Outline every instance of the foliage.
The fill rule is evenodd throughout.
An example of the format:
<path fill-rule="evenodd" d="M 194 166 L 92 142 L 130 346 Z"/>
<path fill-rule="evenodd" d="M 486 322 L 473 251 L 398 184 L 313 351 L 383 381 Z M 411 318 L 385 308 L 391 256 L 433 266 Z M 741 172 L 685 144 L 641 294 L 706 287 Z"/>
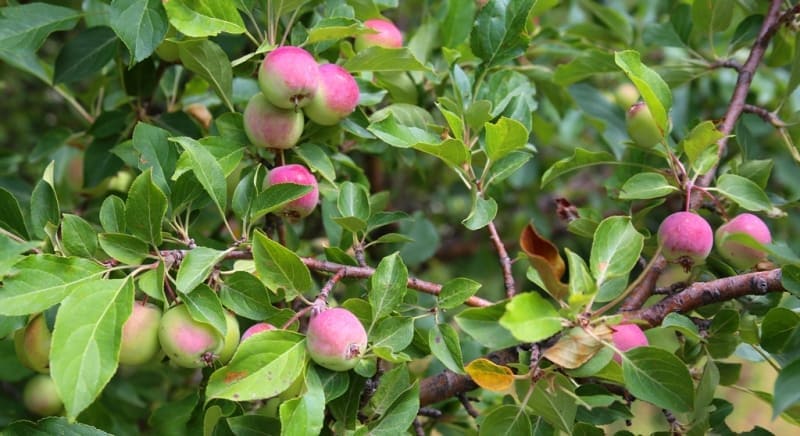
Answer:
<path fill-rule="evenodd" d="M 718 386 L 731 386 L 771 405 L 774 417 L 798 426 L 800 362 L 800 251 L 798 204 L 800 44 L 797 22 L 800 6 L 786 2 L 674 2 L 511 0 L 168 1 L 88 0 L 53 4 L 8 2 L 0 11 L 0 88 L 6 121 L 0 128 L 0 329 L 1 424 L 5 433 L 156 434 L 463 434 L 604 433 L 644 419 L 632 413 L 632 403 L 647 402 L 664 411 L 655 431 L 728 433 L 731 408 Z M 298 146 L 282 151 L 253 146 L 243 128 L 243 109 L 259 89 L 257 74 L 265 54 L 281 45 L 303 46 L 320 62 L 338 63 L 354 76 L 360 91 L 359 107 L 335 126 L 321 126 L 307 119 Z M 140 367 L 119 366 L 121 330 L 136 300 L 146 300 L 165 309 L 184 302 L 192 318 L 223 338 L 235 325 L 225 319 L 232 312 L 243 330 L 260 321 L 279 327 L 247 338 L 225 365 L 210 354 L 207 368 L 183 369 L 163 355 Z M 726 238 L 769 255 L 752 270 L 739 270 L 716 252 L 672 282 L 655 233 L 664 217 L 682 209 L 697 212 L 715 229 L 742 211 L 757 213 L 773 231 L 770 245 L 738 233 Z M 329 306 L 345 307 L 365 326 L 370 342 L 352 370 L 334 373 L 309 358 L 305 335 L 309 318 Z M 63 417 L 35 417 L 18 400 L 34 372 L 25 367 L 24 327 L 39 312 L 52 332 L 48 370 L 64 406 Z M 312 190 L 305 185 L 265 183 L 267 172 L 284 162 L 306 165 L 319 182 L 320 205 L 301 220 L 280 211 Z M 637 147 L 626 131 L 627 91 L 642 97 L 660 136 L 655 147 Z M 404 46 L 354 49 L 354 38 L 374 32 L 363 23 L 374 18 L 391 19 L 404 32 Z M 769 393 L 742 387 L 738 357 L 778 374 Z M 646 327 L 649 345 L 619 353 L 611 334 L 620 321 Z"/>

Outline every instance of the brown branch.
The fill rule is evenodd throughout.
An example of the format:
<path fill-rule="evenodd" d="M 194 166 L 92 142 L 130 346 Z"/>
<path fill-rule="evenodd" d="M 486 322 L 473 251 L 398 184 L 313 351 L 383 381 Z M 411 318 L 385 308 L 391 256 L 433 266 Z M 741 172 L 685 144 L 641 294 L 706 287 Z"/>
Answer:
<path fill-rule="evenodd" d="M 493 221 L 489 221 L 488 226 L 491 240 L 497 250 L 499 259 L 503 273 L 506 292 L 506 296 L 510 299 L 516 294 L 515 283 L 512 270 L 512 262 L 502 241 L 498 233 Z"/>
<path fill-rule="evenodd" d="M 743 105 L 743 111 L 749 113 L 755 114 L 774 127 L 779 129 L 787 127 L 787 124 L 780 119 L 774 112 L 770 112 L 765 108 L 758 106 L 747 104 Z"/>
<path fill-rule="evenodd" d="M 420 406 L 425 406 L 436 403 L 474 389 L 479 388 L 469 376 L 457 374 L 449 370 L 445 370 L 439 374 L 425 378 L 420 383 Z M 518 355 L 516 347 L 500 350 L 489 355 L 488 358 L 498 365 L 503 365 L 518 361 Z"/>
<path fill-rule="evenodd" d="M 685 313 L 702 306 L 718 302 L 729 300 L 747 295 L 762 295 L 772 292 L 782 292 L 786 290 L 781 283 L 781 269 L 749 273 L 715 280 L 707 282 L 698 282 L 689 286 L 681 292 L 665 298 L 651 307 L 625 313 L 627 319 L 641 319 L 653 326 L 658 326 L 669 313 L 678 312 Z"/>
<path fill-rule="evenodd" d="M 742 70 L 742 65 L 738 62 L 734 60 L 727 59 L 723 60 L 718 60 L 711 63 L 708 66 L 709 69 L 727 68 L 732 69 L 738 72 Z"/>
<path fill-rule="evenodd" d="M 479 418 L 479 413 L 474 407 L 471 403 L 469 399 L 463 391 L 457 395 L 457 397 L 466 411 L 471 417 L 475 418 Z"/>
<path fill-rule="evenodd" d="M 641 280 L 638 285 L 634 288 L 621 306 L 621 311 L 634 311 L 640 309 L 651 295 L 657 281 L 667 264 L 666 260 L 659 254 L 650 269 L 644 272 L 645 276 Z"/>

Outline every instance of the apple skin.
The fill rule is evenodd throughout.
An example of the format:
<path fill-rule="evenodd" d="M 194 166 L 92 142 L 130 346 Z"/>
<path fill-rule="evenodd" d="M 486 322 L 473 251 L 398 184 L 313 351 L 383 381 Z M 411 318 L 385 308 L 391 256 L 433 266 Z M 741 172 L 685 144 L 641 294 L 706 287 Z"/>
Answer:
<path fill-rule="evenodd" d="M 312 55 L 302 48 L 289 46 L 283 46 L 269 52 L 262 63 L 258 73 L 258 83 L 262 92 L 272 105 L 285 109 L 295 109 L 304 107 L 310 102 L 317 90 L 319 82 L 319 74 L 318 65 Z"/>
<path fill-rule="evenodd" d="M 304 123 L 303 113 L 299 111 L 281 109 L 271 104 L 263 94 L 258 93 L 249 100 L 244 112 L 244 129 L 247 136 L 254 145 L 265 148 L 288 149 L 296 145 L 303 131 Z"/>
<path fill-rule="evenodd" d="M 641 328 L 635 324 L 620 324 L 613 327 L 612 340 L 616 348 L 623 352 L 625 352 L 633 348 L 642 346 L 646 346 L 649 344 L 647 338 Z M 621 363 L 622 359 L 620 355 L 615 353 L 613 358 L 616 362 Z"/>
<path fill-rule="evenodd" d="M 333 308 L 322 311 L 311 318 L 306 334 L 307 338 L 306 342 L 309 354 L 312 360 L 321 366 L 334 371 L 347 371 L 356 366 L 367 345 L 367 334 L 361 322 L 350 312 L 342 308 Z"/>
<path fill-rule="evenodd" d="M 271 324 L 265 322 L 261 322 L 253 325 L 250 327 L 242 334 L 241 339 L 242 342 L 254 335 L 266 331 L 274 330 L 277 328 Z"/>
<path fill-rule="evenodd" d="M 360 95 L 358 85 L 349 72 L 337 64 L 324 64 L 319 67 L 320 75 L 320 83 L 317 92 L 304 111 L 307 117 L 318 124 L 328 126 L 337 124 L 351 113 L 358 104 Z"/>
<path fill-rule="evenodd" d="M 630 108 L 638 102 L 640 95 L 637 88 L 632 83 L 622 83 L 614 90 L 614 99 L 619 106 L 624 110 L 626 110 Z"/>
<path fill-rule="evenodd" d="M 659 244 L 662 248 L 662 254 L 667 261 L 680 264 L 685 270 L 689 270 L 692 266 L 703 263 L 711 251 L 713 244 L 713 232 L 707 221 L 695 213 L 689 212 L 677 212 L 668 216 L 661 224 L 658 230 L 658 238 Z"/>
<path fill-rule="evenodd" d="M 61 412 L 63 408 L 63 403 L 57 391 L 55 383 L 49 375 L 36 375 L 27 382 L 23 391 L 23 403 L 28 410 L 39 416 L 50 416 L 55 415 Z"/>
<path fill-rule="evenodd" d="M 643 102 L 638 102 L 631 106 L 626 115 L 626 125 L 628 133 L 632 140 L 639 146 L 645 148 L 652 148 L 662 141 L 664 134 L 657 126 L 653 117 L 647 105 Z"/>
<path fill-rule="evenodd" d="M 749 235 L 758 242 L 762 244 L 768 244 L 772 242 L 772 239 L 770 231 L 766 224 L 758 217 L 749 213 L 744 213 L 735 217 L 717 229 L 716 234 L 717 249 L 720 253 L 730 264 L 739 269 L 749 269 L 755 266 L 760 262 L 766 260 L 766 253 L 761 250 L 749 247 L 734 241 L 727 241 L 726 237 L 732 234 L 743 233 Z"/>
<path fill-rule="evenodd" d="M 141 365 L 152 360 L 161 349 L 158 336 L 162 313 L 160 308 L 154 305 L 139 302 L 135 302 L 130 316 L 123 326 L 119 359 L 119 363 L 125 365 Z"/>
<path fill-rule="evenodd" d="M 366 33 L 358 35 L 355 40 L 355 47 L 356 51 L 361 51 L 369 47 L 376 46 L 387 48 L 400 48 L 403 44 L 403 37 L 401 32 L 391 21 L 383 19 L 371 19 L 364 22 L 364 26 L 378 32 L 376 33 Z"/>
<path fill-rule="evenodd" d="M 26 326 L 16 332 L 14 337 L 15 351 L 21 363 L 28 368 L 43 374 L 47 374 L 50 372 L 49 365 L 49 358 L 52 336 L 51 332 L 48 328 L 45 318 L 41 313 L 32 318 Z"/>
<path fill-rule="evenodd" d="M 656 282 L 656 288 L 666 288 L 678 283 L 685 283 L 691 278 L 691 271 L 686 271 L 684 268 L 677 264 L 670 263 L 666 265 Z"/>
<path fill-rule="evenodd" d="M 271 186 L 276 184 L 287 183 L 312 186 L 312 190 L 303 196 L 286 204 L 280 212 L 292 219 L 296 219 L 303 218 L 311 214 L 317 205 L 319 198 L 319 194 L 318 183 L 316 179 L 304 166 L 296 164 L 290 164 L 273 168 L 268 174 L 267 179 L 267 183 Z"/>
<path fill-rule="evenodd" d="M 209 365 L 213 358 L 220 355 L 224 344 L 224 338 L 210 325 L 198 322 L 192 319 L 186 306 L 181 304 L 166 311 L 162 318 L 159 328 L 159 339 L 161 346 L 172 362 L 181 367 L 188 368 L 198 368 Z"/>
<path fill-rule="evenodd" d="M 232 312 L 225 310 L 226 326 L 226 335 L 224 339 L 224 345 L 221 351 L 220 350 L 218 360 L 223 364 L 228 363 L 234 354 L 240 341 L 240 332 L 238 320 Z"/>

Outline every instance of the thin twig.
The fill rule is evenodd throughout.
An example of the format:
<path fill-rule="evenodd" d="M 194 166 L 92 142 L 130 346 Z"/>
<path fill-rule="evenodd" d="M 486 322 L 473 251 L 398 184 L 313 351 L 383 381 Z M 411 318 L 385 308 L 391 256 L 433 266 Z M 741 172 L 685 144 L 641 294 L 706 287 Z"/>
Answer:
<path fill-rule="evenodd" d="M 759 106 L 748 104 L 743 105 L 743 111 L 749 113 L 755 114 L 771 125 L 776 128 L 784 128 L 788 125 L 784 122 L 773 112 L 768 111 L 767 109 Z"/>
<path fill-rule="evenodd" d="M 491 240 L 497 251 L 502 270 L 503 270 L 504 282 L 507 297 L 511 298 L 516 294 L 515 283 L 512 270 L 512 262 L 501 239 L 498 234 L 497 230 L 493 221 L 489 221 L 488 226 Z"/>
<path fill-rule="evenodd" d="M 457 397 L 466 411 L 471 417 L 476 418 L 479 416 L 479 413 L 474 407 L 465 393 L 462 392 L 457 395 Z"/>

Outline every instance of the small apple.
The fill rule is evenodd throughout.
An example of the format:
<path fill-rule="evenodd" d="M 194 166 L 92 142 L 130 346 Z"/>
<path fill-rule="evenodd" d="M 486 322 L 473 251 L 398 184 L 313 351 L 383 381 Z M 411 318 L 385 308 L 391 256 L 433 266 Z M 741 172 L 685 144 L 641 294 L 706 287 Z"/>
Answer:
<path fill-rule="evenodd" d="M 275 49 L 267 54 L 258 72 L 258 83 L 262 92 L 272 105 L 285 109 L 295 109 L 304 107 L 310 102 L 317 90 L 319 81 L 319 75 L 318 64 L 310 53 L 300 47 L 284 46 Z"/>
<path fill-rule="evenodd" d="M 242 342 L 254 335 L 262 332 L 276 329 L 276 327 L 271 324 L 265 322 L 261 322 L 253 325 L 250 327 L 242 334 L 241 339 Z"/>
<path fill-rule="evenodd" d="M 336 124 L 353 112 L 359 101 L 359 89 L 356 82 L 347 70 L 336 64 L 324 64 L 319 67 L 320 75 L 320 83 L 317 92 L 309 104 L 304 110 L 305 114 L 313 121 L 318 124 L 328 126 Z"/>
<path fill-rule="evenodd" d="M 626 122 L 628 134 L 635 143 L 641 147 L 646 148 L 652 148 L 663 140 L 664 134 L 657 126 L 653 117 L 647 105 L 643 102 L 639 102 L 632 105 L 628 111 L 626 117 Z"/>
<path fill-rule="evenodd" d="M 744 234 L 748 235 L 761 244 L 768 244 L 772 242 L 770 230 L 760 218 L 750 213 L 744 213 L 737 216 L 721 226 L 717 229 L 716 234 L 717 249 L 721 254 L 730 264 L 739 269 L 748 269 L 754 267 L 760 262 L 766 260 L 766 253 L 762 250 L 756 248 L 752 248 L 731 240 L 727 240 L 728 236 L 734 234 Z"/>
<path fill-rule="evenodd" d="M 265 148 L 288 149 L 296 145 L 303 131 L 304 123 L 303 113 L 299 111 L 281 109 L 271 104 L 263 94 L 258 93 L 249 100 L 244 112 L 244 129 L 247 136 L 254 145 Z"/>
<path fill-rule="evenodd" d="M 235 314 L 227 310 L 225 311 L 226 325 L 226 334 L 224 340 L 224 345 L 219 354 L 218 360 L 223 364 L 228 363 L 234 354 L 240 342 L 240 335 L 239 324 Z"/>
<path fill-rule="evenodd" d="M 403 37 L 401 32 L 391 21 L 383 19 L 371 19 L 364 22 L 364 26 L 377 32 L 375 33 L 364 33 L 357 36 L 355 40 L 355 50 L 360 51 L 372 46 L 377 46 L 387 48 L 400 48 L 403 44 Z"/>
<path fill-rule="evenodd" d="M 713 232 L 706 220 L 693 212 L 677 212 L 668 216 L 660 225 L 657 237 L 662 250 L 662 254 L 667 261 L 680 264 L 687 271 L 697 264 L 702 264 L 710 252 L 713 245 Z"/>
<path fill-rule="evenodd" d="M 625 352 L 633 348 L 648 345 L 648 340 L 641 328 L 635 324 L 620 324 L 613 327 L 612 340 L 616 348 L 621 351 Z M 615 353 L 616 354 L 612 358 L 620 364 L 622 359 L 620 355 Z"/>
<path fill-rule="evenodd" d="M 26 384 L 23 391 L 23 403 L 28 410 L 39 416 L 49 416 L 59 414 L 63 408 L 63 402 L 58 393 L 55 383 L 49 375 L 36 375 L 29 380 Z"/>
<path fill-rule="evenodd" d="M 273 168 L 268 174 L 267 178 L 267 182 L 270 186 L 283 183 L 291 183 L 312 186 L 312 190 L 303 196 L 290 202 L 283 207 L 280 212 L 291 219 L 296 219 L 303 218 L 311 214 L 317 205 L 319 198 L 318 184 L 316 179 L 304 166 L 296 164 L 290 164 Z"/>
<path fill-rule="evenodd" d="M 614 92 L 614 99 L 619 106 L 625 110 L 629 109 L 638 102 L 640 95 L 637 88 L 633 84 L 625 82 L 619 85 Z"/>
<path fill-rule="evenodd" d="M 51 331 L 48 328 L 44 315 L 40 314 L 34 316 L 26 326 L 15 333 L 14 341 L 15 345 L 15 351 L 21 363 L 25 366 L 37 372 L 45 374 L 49 373 L 49 357 L 52 335 Z"/>
<path fill-rule="evenodd" d="M 321 366 L 334 371 L 347 371 L 356 366 L 367 345 L 367 334 L 361 322 L 350 312 L 343 308 L 331 308 L 323 311 L 311 317 L 306 334 L 306 342 L 309 354 L 312 360 Z"/>
<path fill-rule="evenodd" d="M 176 365 L 186 368 L 197 368 L 210 365 L 213 360 L 218 357 L 223 348 L 224 338 L 210 325 L 196 321 L 191 317 L 186 306 L 182 304 L 169 309 L 163 316 L 159 328 L 159 340 L 163 349 L 167 355 Z"/>
<path fill-rule="evenodd" d="M 158 334 L 162 313 L 160 308 L 154 305 L 140 302 L 134 302 L 132 313 L 123 325 L 119 359 L 119 364 L 130 365 L 140 365 L 150 361 L 160 350 Z"/>
<path fill-rule="evenodd" d="M 668 263 L 656 281 L 656 288 L 666 288 L 678 283 L 686 283 L 691 276 L 691 271 L 685 270 L 682 266 L 672 263 Z"/>

